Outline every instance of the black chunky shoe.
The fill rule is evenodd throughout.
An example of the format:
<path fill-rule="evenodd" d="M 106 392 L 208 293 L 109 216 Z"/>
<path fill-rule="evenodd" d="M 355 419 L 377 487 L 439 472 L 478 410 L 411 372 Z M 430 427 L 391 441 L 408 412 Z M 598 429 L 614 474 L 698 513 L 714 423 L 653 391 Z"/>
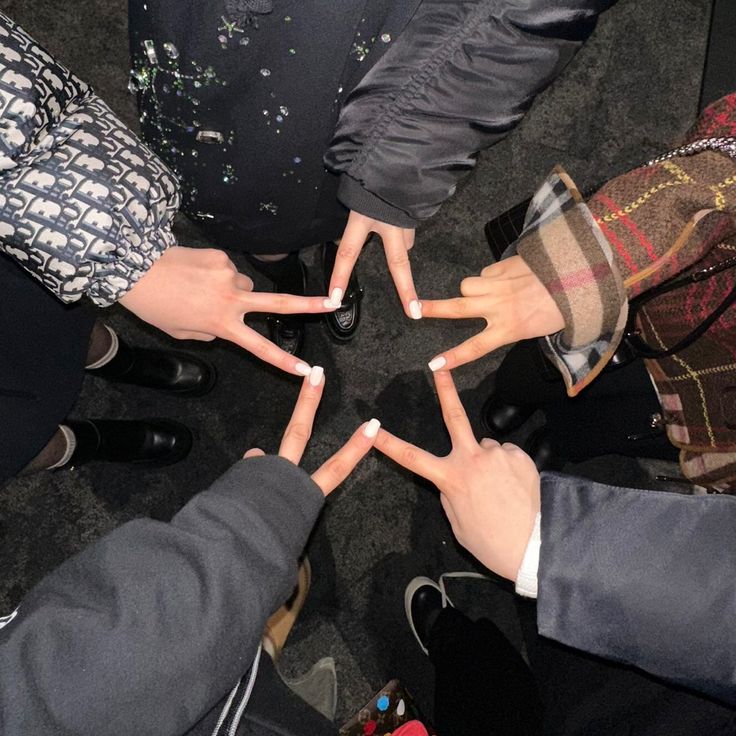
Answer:
<path fill-rule="evenodd" d="M 64 423 L 75 433 L 76 446 L 72 455 L 66 466 L 73 466 L 95 461 L 130 463 L 155 467 L 173 464 L 185 458 L 192 448 L 193 440 L 191 431 L 184 425 L 175 421 L 164 419 L 144 420 L 90 420 L 68 421 Z"/>
<path fill-rule="evenodd" d="M 299 257 L 298 252 L 294 252 L 279 261 L 264 261 L 252 256 L 248 257 L 249 262 L 261 273 L 273 281 L 273 292 L 304 296 L 307 292 L 307 272 L 304 264 Z M 267 320 L 270 340 L 283 350 L 293 355 L 301 354 L 305 335 L 305 315 L 268 315 Z"/>
<path fill-rule="evenodd" d="M 557 456 L 552 446 L 547 428 L 543 426 L 534 430 L 528 437 L 524 444 L 523 449 L 531 458 L 534 462 L 536 467 L 539 472 L 548 471 L 559 471 L 563 469 L 564 465 L 564 460 Z"/>
<path fill-rule="evenodd" d="M 359 324 L 361 311 L 361 303 L 363 296 L 363 291 L 358 282 L 356 269 L 354 268 L 349 281 L 347 291 L 342 300 L 342 306 L 333 312 L 324 314 L 324 320 L 334 339 L 340 342 L 347 342 L 352 340 Z M 325 290 L 327 294 L 336 258 L 337 248 L 335 243 L 329 242 L 322 245 L 322 262 Z"/>
<path fill-rule="evenodd" d="M 209 392 L 216 384 L 216 371 L 214 366 L 206 360 L 182 352 L 151 349 L 129 346 L 118 337 L 119 344 L 117 353 L 109 362 L 99 368 L 87 369 L 88 374 L 115 382 L 130 384 L 165 391 L 180 395 L 201 396 Z"/>
<path fill-rule="evenodd" d="M 506 436 L 522 426 L 536 411 L 536 407 L 522 406 L 506 403 L 497 395 L 493 392 L 482 406 L 480 418 L 481 424 L 488 437 L 495 438 Z"/>

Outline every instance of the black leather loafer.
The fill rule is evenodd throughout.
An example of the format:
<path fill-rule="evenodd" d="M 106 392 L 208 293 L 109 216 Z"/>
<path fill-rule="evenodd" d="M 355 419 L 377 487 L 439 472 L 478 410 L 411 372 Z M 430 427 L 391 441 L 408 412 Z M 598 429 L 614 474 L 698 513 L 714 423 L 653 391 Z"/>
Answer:
<path fill-rule="evenodd" d="M 206 360 L 182 352 L 151 349 L 130 346 L 119 339 L 118 351 L 113 359 L 102 367 L 87 370 L 88 374 L 111 381 L 130 384 L 165 391 L 179 395 L 200 396 L 209 392 L 216 384 L 216 371 L 214 366 Z"/>
<path fill-rule="evenodd" d="M 355 268 L 354 268 L 349 281 L 347 291 L 342 300 L 342 306 L 333 312 L 324 314 L 325 322 L 333 338 L 340 342 L 347 342 L 353 339 L 359 324 L 361 312 L 361 302 L 363 298 L 363 290 L 359 285 Z M 323 243 L 322 252 L 322 262 L 325 290 L 326 294 L 328 289 L 335 262 L 337 247 L 333 242 Z"/>
<path fill-rule="evenodd" d="M 267 320 L 271 341 L 289 354 L 296 355 L 301 353 L 305 337 L 305 319 L 303 315 L 294 314 L 290 315 L 268 315 Z M 283 268 L 280 274 L 275 267 L 274 269 L 278 274 L 274 284 L 274 291 L 278 293 L 285 293 L 303 295 L 307 294 L 307 272 L 306 267 L 297 254 L 291 254 L 288 258 L 269 265 Z"/>
<path fill-rule="evenodd" d="M 483 428 L 491 438 L 498 438 L 509 434 L 522 426 L 536 411 L 535 407 L 524 407 L 507 403 L 495 394 L 491 394 L 482 406 L 480 420 Z"/>
<path fill-rule="evenodd" d="M 193 438 L 191 431 L 184 425 L 176 421 L 163 419 L 143 420 L 85 420 L 64 422 L 73 430 L 76 440 L 76 447 L 67 466 L 73 466 L 95 461 L 129 463 L 152 466 L 164 466 L 178 462 L 187 456 L 192 448 Z"/>

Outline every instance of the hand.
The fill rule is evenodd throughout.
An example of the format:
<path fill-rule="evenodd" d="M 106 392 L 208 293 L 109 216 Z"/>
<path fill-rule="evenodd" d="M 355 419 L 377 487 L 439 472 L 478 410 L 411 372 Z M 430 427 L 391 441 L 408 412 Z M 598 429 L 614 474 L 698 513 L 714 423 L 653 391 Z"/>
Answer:
<path fill-rule="evenodd" d="M 389 269 L 405 312 L 411 319 L 421 319 L 422 309 L 414 286 L 408 254 L 414 243 L 415 230 L 387 224 L 355 212 L 351 211 L 337 251 L 334 269 L 330 280 L 329 297 L 336 309 L 339 305 L 341 300 L 348 287 L 348 281 L 360 254 L 371 233 L 376 233 L 381 237 Z"/>
<path fill-rule="evenodd" d="M 283 436 L 278 454 L 298 466 L 311 435 L 315 416 L 323 393 L 325 382 L 323 369 L 319 366 L 314 366 L 305 378 L 291 418 Z M 349 475 L 374 444 L 380 424 L 375 418 L 359 427 L 343 447 L 334 454 L 318 469 L 312 474 L 312 478 L 326 496 L 338 487 Z M 245 459 L 266 454 L 260 448 L 252 448 L 245 453 Z"/>
<path fill-rule="evenodd" d="M 460 286 L 462 297 L 444 300 L 423 300 L 423 315 L 427 317 L 457 319 L 485 318 L 486 326 L 481 332 L 457 346 L 438 355 L 429 362 L 432 370 L 445 369 L 449 370 L 477 359 L 504 345 L 520 340 L 550 335 L 564 328 L 564 320 L 555 302 L 543 284 L 518 255 L 483 268 L 479 277 L 464 278 Z"/>
<path fill-rule="evenodd" d="M 433 482 L 440 489 L 442 503 L 458 542 L 488 568 L 502 576 L 515 581 L 540 508 L 540 479 L 533 462 L 521 449 L 509 443 L 502 445 L 490 438 L 476 442 L 450 373 L 446 371 L 436 371 L 434 377 L 445 423 L 452 441 L 452 450 L 448 456 L 439 458 L 381 429 L 376 442 L 376 448 L 407 469 Z"/>
<path fill-rule="evenodd" d="M 119 300 L 122 305 L 143 320 L 176 338 L 208 341 L 218 337 L 231 341 L 265 361 L 289 373 L 304 375 L 309 373 L 310 366 L 282 350 L 243 322 L 244 315 L 250 312 L 260 312 L 282 314 L 307 313 L 320 313 L 334 311 L 324 298 L 254 292 L 252 279 L 239 272 L 225 253 L 219 250 L 173 247 L 168 249 L 138 282 Z"/>

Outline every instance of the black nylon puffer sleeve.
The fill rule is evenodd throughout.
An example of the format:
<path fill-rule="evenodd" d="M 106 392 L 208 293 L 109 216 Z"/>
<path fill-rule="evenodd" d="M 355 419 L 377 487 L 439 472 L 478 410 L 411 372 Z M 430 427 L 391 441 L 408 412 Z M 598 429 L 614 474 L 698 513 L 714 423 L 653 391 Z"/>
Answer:
<path fill-rule="evenodd" d="M 477 153 L 504 137 L 520 120 L 535 98 L 560 72 L 592 32 L 599 14 L 614 4 L 615 0 L 479 0 L 471 1 L 424 0 L 396 43 L 353 91 L 342 112 L 325 163 L 330 170 L 343 175 L 339 196 L 347 207 L 406 228 L 432 216 L 453 192 L 459 179 L 474 167 Z"/>

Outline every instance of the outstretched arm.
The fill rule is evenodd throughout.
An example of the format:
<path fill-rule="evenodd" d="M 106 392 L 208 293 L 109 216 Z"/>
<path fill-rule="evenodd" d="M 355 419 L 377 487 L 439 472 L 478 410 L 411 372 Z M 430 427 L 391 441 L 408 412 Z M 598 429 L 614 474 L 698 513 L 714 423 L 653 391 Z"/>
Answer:
<path fill-rule="evenodd" d="M 144 518 L 123 525 L 60 566 L 33 589 L 15 612 L 0 621 L 0 729 L 5 736 L 60 733 L 131 736 L 147 733 L 185 733 L 201 720 L 251 667 L 267 619 L 287 598 L 296 580 L 297 562 L 326 496 L 346 478 L 375 442 L 375 423 L 361 426 L 340 450 L 310 477 L 299 467 L 325 383 L 319 368 L 306 377 L 277 458 L 253 450 L 205 491 L 194 497 L 168 524 Z"/>

